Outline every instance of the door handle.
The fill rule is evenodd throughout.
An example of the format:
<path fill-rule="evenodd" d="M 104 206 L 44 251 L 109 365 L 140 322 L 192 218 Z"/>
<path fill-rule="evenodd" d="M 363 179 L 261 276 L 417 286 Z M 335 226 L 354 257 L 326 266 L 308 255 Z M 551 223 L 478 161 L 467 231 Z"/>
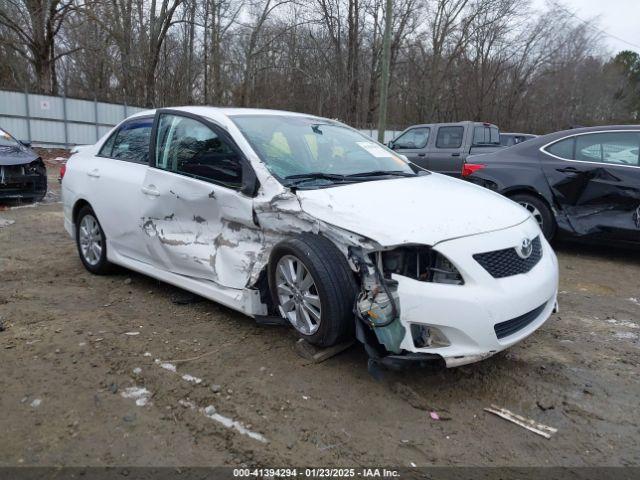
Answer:
<path fill-rule="evenodd" d="M 94 169 L 88 172 L 87 171 L 87 175 L 94 178 L 99 178 L 100 176 L 99 171 L 98 169 Z"/>
<path fill-rule="evenodd" d="M 459 157 L 460 155 L 460 153 L 452 153 L 451 156 L 454 157 Z"/>
<path fill-rule="evenodd" d="M 160 193 L 154 185 L 148 185 L 150 186 L 145 186 L 141 187 L 141 191 L 146 195 L 153 196 L 160 196 Z"/>
<path fill-rule="evenodd" d="M 555 169 L 559 172 L 564 173 L 578 173 L 581 171 L 574 167 L 563 167 L 565 168 L 561 168 Z"/>
<path fill-rule="evenodd" d="M 424 157 L 427 155 L 424 153 L 419 153 L 418 156 L 420 157 Z"/>

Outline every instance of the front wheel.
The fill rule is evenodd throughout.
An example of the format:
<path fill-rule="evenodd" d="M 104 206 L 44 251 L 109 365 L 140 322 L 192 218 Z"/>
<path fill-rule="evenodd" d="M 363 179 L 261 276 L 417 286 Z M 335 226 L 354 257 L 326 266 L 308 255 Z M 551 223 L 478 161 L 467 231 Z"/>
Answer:
<path fill-rule="evenodd" d="M 509 197 L 509 198 L 519 204 L 530 212 L 533 217 L 537 222 L 545 237 L 549 241 L 553 239 L 556 229 L 556 222 L 553 213 L 546 203 L 538 197 L 528 194 L 516 194 Z"/>
<path fill-rule="evenodd" d="M 107 260 L 106 250 L 106 237 L 93 210 L 86 204 L 80 211 L 76 220 L 76 241 L 79 255 L 82 262 L 86 269 L 92 273 L 99 275 L 109 273 L 111 265 Z"/>
<path fill-rule="evenodd" d="M 269 284 L 273 300 L 283 317 L 287 319 L 302 337 L 310 343 L 323 347 L 328 347 L 353 336 L 355 322 L 353 312 L 353 307 L 357 293 L 356 283 L 352 272 L 344 256 L 331 241 L 322 236 L 310 234 L 303 234 L 275 245 L 272 252 L 269 267 Z"/>

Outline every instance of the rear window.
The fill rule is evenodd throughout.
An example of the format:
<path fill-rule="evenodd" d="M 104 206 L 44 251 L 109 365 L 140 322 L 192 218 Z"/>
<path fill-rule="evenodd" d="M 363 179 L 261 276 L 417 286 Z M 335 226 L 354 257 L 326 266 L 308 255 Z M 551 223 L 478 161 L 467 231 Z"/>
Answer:
<path fill-rule="evenodd" d="M 436 148 L 459 148 L 462 144 L 462 140 L 464 131 L 464 127 L 460 126 L 453 126 L 449 127 L 440 127 L 437 134 L 436 141 Z"/>
<path fill-rule="evenodd" d="M 487 125 L 483 126 L 476 126 L 474 129 L 473 146 L 483 145 L 500 145 L 500 135 L 498 127 Z"/>

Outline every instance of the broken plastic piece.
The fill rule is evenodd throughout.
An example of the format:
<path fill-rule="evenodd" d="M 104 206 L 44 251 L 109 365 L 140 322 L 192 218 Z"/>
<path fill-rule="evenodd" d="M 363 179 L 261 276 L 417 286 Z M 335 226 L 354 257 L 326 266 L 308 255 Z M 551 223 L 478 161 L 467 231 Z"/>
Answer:
<path fill-rule="evenodd" d="M 490 408 L 483 409 L 500 417 L 548 439 L 550 439 L 553 434 L 557 432 L 557 429 L 552 427 L 547 426 L 513 413 L 508 410 L 492 404 Z"/>

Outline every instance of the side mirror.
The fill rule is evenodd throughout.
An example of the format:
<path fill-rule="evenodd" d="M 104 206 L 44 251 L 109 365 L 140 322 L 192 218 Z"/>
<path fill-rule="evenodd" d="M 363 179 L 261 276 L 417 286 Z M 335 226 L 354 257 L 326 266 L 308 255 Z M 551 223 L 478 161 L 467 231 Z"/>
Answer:
<path fill-rule="evenodd" d="M 240 192 L 247 196 L 251 197 L 255 197 L 257 195 L 260 185 L 260 183 L 253 169 L 246 159 L 241 162 L 242 170 L 242 186 Z"/>
<path fill-rule="evenodd" d="M 22 140 L 20 142 L 24 147 L 31 148 L 32 144 L 30 141 Z"/>
<path fill-rule="evenodd" d="M 395 150 L 395 145 L 393 141 L 389 141 L 387 145 L 389 149 Z"/>

